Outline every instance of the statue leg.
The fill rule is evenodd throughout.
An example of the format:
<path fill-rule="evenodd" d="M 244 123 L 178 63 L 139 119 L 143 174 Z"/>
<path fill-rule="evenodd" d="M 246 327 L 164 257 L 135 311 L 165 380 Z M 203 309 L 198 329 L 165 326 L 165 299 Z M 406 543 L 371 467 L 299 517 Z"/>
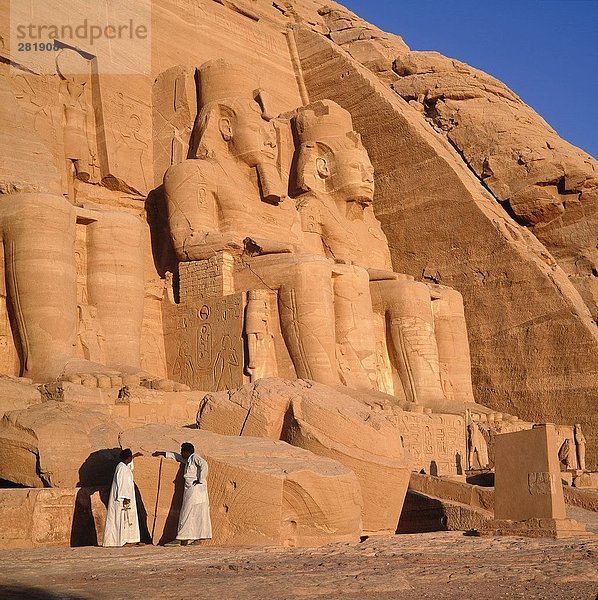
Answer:
<path fill-rule="evenodd" d="M 440 366 L 434 328 L 434 317 L 432 311 L 430 293 L 426 285 L 422 283 L 408 280 L 385 280 L 371 282 L 372 296 L 375 309 L 384 310 L 389 322 L 389 327 L 392 341 L 394 360 L 408 400 L 416 403 L 425 405 L 429 401 L 433 402 L 444 399 L 440 376 Z"/>
<path fill-rule="evenodd" d="M 61 377 L 66 363 L 74 357 L 78 322 L 76 276 L 74 249 L 76 220 L 74 207 L 63 197 L 39 193 L 23 193 L 6 196 L 0 202 L 0 217 L 2 224 L 8 301 L 22 361 L 22 374 L 37 381 L 49 381 Z"/>
<path fill-rule="evenodd" d="M 468 337 L 462 297 L 459 292 L 448 287 L 436 285 L 430 285 L 434 323 L 438 348 L 441 371 L 448 378 L 448 385 L 444 388 L 450 388 L 452 399 L 463 402 L 475 402 L 474 397 L 471 376 L 471 363 Z"/>
<path fill-rule="evenodd" d="M 355 389 L 371 389 L 376 387 L 376 346 L 374 320 L 370 293 L 368 272 L 363 269 L 347 265 L 335 265 L 333 269 L 334 303 L 337 357 L 340 373 L 344 384 Z"/>
<path fill-rule="evenodd" d="M 282 333 L 299 378 L 311 379 L 321 383 L 333 385 L 339 383 L 338 373 L 336 365 L 334 314 L 331 266 L 327 261 L 299 259 L 279 287 L 279 310 Z"/>
<path fill-rule="evenodd" d="M 97 220 L 88 225 L 88 272 L 87 281 L 89 304 L 96 306 L 98 318 L 104 338 L 104 352 L 107 364 L 125 372 L 140 370 L 140 349 L 143 314 L 144 286 L 143 241 L 143 227 L 141 219 L 125 212 L 107 211 L 97 211 Z"/>
<path fill-rule="evenodd" d="M 324 258 L 278 254 L 256 257 L 246 261 L 247 267 L 235 275 L 237 289 L 258 289 L 266 287 L 278 290 L 278 305 L 282 335 L 298 377 L 332 385 L 340 383 L 336 364 L 335 341 L 335 327 L 331 263 Z"/>

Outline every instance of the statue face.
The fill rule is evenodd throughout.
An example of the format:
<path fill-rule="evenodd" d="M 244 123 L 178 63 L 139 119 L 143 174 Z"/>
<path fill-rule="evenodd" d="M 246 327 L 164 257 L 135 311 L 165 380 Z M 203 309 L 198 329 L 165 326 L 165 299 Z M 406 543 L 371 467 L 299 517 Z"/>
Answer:
<path fill-rule="evenodd" d="M 342 194 L 348 202 L 356 202 L 365 206 L 372 204 L 374 192 L 374 170 L 365 148 L 360 144 L 356 147 L 349 147 L 334 151 L 334 164 L 331 168 L 330 176 L 331 186 L 335 193 Z"/>
<path fill-rule="evenodd" d="M 257 102 L 237 111 L 234 119 L 224 118 L 220 119 L 220 130 L 223 137 L 226 141 L 230 142 L 233 155 L 252 167 L 265 163 L 275 163 L 277 155 L 276 135 L 273 124 L 263 119 L 261 115 L 261 110 Z"/>

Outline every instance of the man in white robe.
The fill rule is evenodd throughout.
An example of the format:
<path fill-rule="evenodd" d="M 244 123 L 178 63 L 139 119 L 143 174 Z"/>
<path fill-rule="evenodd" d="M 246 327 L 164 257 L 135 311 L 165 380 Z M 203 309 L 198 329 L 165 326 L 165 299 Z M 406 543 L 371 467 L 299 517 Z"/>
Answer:
<path fill-rule="evenodd" d="M 207 480 L 208 472 L 208 464 L 202 457 L 195 453 L 194 445 L 187 442 L 181 445 L 181 453 L 169 452 L 154 452 L 152 456 L 161 456 L 177 460 L 185 465 L 184 476 L 184 494 L 178 524 L 176 540 L 166 545 L 186 545 L 199 543 L 201 539 L 208 539 L 212 537 L 212 533 L 209 504 Z"/>
<path fill-rule="evenodd" d="M 140 543 L 140 534 L 133 474 L 133 458 L 143 455 L 137 452 L 134 456 L 130 449 L 123 449 L 120 454 L 120 460 L 115 471 L 109 497 L 103 540 L 103 547 L 118 547 L 135 545 Z"/>

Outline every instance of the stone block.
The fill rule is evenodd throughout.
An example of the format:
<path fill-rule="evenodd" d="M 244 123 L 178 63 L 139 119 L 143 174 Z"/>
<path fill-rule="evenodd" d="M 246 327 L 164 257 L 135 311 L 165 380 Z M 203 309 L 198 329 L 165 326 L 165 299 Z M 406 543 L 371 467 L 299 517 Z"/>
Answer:
<path fill-rule="evenodd" d="M 116 420 L 107 415 L 79 406 L 63 402 L 47 401 L 25 409 L 6 413 L 0 422 L 0 478 L 16 484 L 32 487 L 72 487 L 80 485 L 103 485 L 110 483 L 118 452 L 118 437 L 121 427 Z"/>
<path fill-rule="evenodd" d="M 488 523 L 483 532 L 487 535 L 521 535 L 531 537 L 567 537 L 585 532 L 585 526 L 566 518 L 565 504 L 559 466 L 556 430 L 553 424 L 535 425 L 532 429 L 512 433 L 497 435 L 495 445 L 495 485 L 494 520 Z"/>
<path fill-rule="evenodd" d="M 395 530 L 408 484 L 411 465 L 409 454 L 405 451 L 399 430 L 395 424 L 395 413 L 389 402 L 390 397 L 383 394 L 351 391 L 302 380 L 265 379 L 231 393 L 209 394 L 202 400 L 198 414 L 198 426 L 229 435 L 259 436 L 285 440 L 291 444 L 338 461 L 356 473 L 360 483 L 364 500 L 363 511 L 364 530 L 374 532 L 390 532 Z"/>
<path fill-rule="evenodd" d="M 163 308 L 164 338 L 169 376 L 176 381 L 187 385 L 195 390 L 220 390 L 233 389 L 244 384 L 243 314 L 244 310 L 244 295 L 239 293 L 213 299 L 213 294 L 206 292 L 206 298 L 201 297 L 203 279 L 195 283 L 201 288 L 194 292 L 187 290 L 185 300 L 176 305 L 165 299 Z M 184 273 L 187 278 L 199 275 L 189 268 L 210 262 L 206 260 L 180 264 L 188 267 Z M 210 281 L 209 270 L 206 275 L 206 280 Z"/>

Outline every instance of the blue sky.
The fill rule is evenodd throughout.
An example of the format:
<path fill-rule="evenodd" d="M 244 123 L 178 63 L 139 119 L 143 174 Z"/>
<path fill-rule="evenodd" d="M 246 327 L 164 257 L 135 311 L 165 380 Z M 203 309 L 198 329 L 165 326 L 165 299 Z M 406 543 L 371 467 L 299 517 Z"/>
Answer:
<path fill-rule="evenodd" d="M 563 138 L 598 157 L 598 0 L 338 0 L 346 7 L 386 31 L 399 34 L 413 50 L 434 50 L 485 71 L 501 80 L 537 111 Z"/>

